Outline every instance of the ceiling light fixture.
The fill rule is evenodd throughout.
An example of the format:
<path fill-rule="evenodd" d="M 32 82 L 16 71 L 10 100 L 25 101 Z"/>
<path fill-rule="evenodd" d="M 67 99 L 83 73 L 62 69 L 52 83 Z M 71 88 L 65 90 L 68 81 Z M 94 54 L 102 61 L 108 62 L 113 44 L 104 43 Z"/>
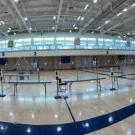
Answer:
<path fill-rule="evenodd" d="M 110 21 L 110 20 L 108 20 L 104 22 L 106 23 L 104 24 L 108 24 Z"/>
<path fill-rule="evenodd" d="M 11 31 L 8 29 L 7 32 L 8 33 Z"/>
<path fill-rule="evenodd" d="M 80 16 L 76 19 L 79 20 L 80 20 L 81 17 Z"/>
<path fill-rule="evenodd" d="M 29 30 L 31 31 L 32 29 L 30 26 Z"/>
<path fill-rule="evenodd" d="M 118 17 L 123 14 L 121 12 L 117 14 Z"/>
<path fill-rule="evenodd" d="M 124 7 L 123 12 L 127 12 L 128 10 L 129 9 L 125 8 Z"/>
<path fill-rule="evenodd" d="M 81 17 L 81 21 L 85 20 L 84 19 L 84 17 Z"/>
<path fill-rule="evenodd" d="M 29 19 L 26 17 L 24 17 L 24 20 L 27 21 Z"/>
<path fill-rule="evenodd" d="M 14 0 L 14 2 L 18 3 L 20 1 L 18 0 Z"/>
<path fill-rule="evenodd" d="M 94 31 L 92 31 L 91 34 L 94 34 Z"/>
<path fill-rule="evenodd" d="M 75 30 L 79 28 L 77 27 L 74 28 Z"/>
<path fill-rule="evenodd" d="M 100 29 L 102 27 L 100 26 L 96 29 Z"/>
<path fill-rule="evenodd" d="M 135 7 L 135 3 L 131 5 L 131 7 Z"/>
<path fill-rule="evenodd" d="M 4 25 L 6 23 L 4 21 L 0 21 L 0 23 Z"/>
<path fill-rule="evenodd" d="M 87 4 L 84 9 L 85 11 L 89 6 L 89 4 Z"/>
<path fill-rule="evenodd" d="M 93 2 L 94 4 L 98 2 L 98 0 L 93 0 Z"/>
<path fill-rule="evenodd" d="M 118 36 L 118 38 L 121 38 L 121 36 Z"/>
<path fill-rule="evenodd" d="M 52 29 L 54 30 L 55 28 L 53 25 Z"/>
<path fill-rule="evenodd" d="M 56 16 L 53 16 L 53 20 L 56 20 Z"/>
<path fill-rule="evenodd" d="M 10 27 L 7 29 L 11 31 L 11 28 Z"/>

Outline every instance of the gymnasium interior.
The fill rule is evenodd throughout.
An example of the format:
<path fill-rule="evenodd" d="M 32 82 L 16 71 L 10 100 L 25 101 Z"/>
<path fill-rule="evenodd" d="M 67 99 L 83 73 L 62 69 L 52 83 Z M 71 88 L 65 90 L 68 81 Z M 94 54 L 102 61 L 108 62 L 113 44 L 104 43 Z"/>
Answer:
<path fill-rule="evenodd" d="M 87 135 L 135 135 L 135 59 L 135 0 L 0 0 L 0 135 Z"/>

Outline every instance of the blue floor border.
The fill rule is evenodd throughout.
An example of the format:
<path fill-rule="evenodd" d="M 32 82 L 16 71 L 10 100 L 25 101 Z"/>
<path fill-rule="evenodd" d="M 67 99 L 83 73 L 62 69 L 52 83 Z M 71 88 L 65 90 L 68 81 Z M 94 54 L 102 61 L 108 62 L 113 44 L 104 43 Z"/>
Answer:
<path fill-rule="evenodd" d="M 0 122 L 0 135 L 80 135 L 90 133 L 96 131 L 114 124 L 127 118 L 135 114 L 135 104 L 133 104 L 118 110 L 101 116 L 95 117 L 90 119 L 77 122 L 73 123 L 62 124 L 54 125 L 35 125 L 21 124 L 17 124 L 2 122 Z"/>

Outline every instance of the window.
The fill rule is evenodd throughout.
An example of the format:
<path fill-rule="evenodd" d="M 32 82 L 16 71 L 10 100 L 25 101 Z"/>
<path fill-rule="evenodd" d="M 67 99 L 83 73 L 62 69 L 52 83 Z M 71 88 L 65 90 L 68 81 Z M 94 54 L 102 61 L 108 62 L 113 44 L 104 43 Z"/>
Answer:
<path fill-rule="evenodd" d="M 103 49 L 104 47 L 104 39 L 103 38 L 99 38 L 98 40 L 98 44 L 99 48 Z"/>
<path fill-rule="evenodd" d="M 7 40 L 4 40 L 0 41 L 0 47 L 1 49 L 6 48 L 8 40 L 7 42 Z"/>
<path fill-rule="evenodd" d="M 47 45 L 54 45 L 54 38 L 52 37 L 48 38 L 44 38 L 44 44 Z"/>
<path fill-rule="evenodd" d="M 27 38 L 23 39 L 20 39 L 14 40 L 15 47 L 25 46 L 30 45 L 31 45 L 31 38 Z"/>
<path fill-rule="evenodd" d="M 65 46 L 63 47 L 68 46 L 72 46 L 70 45 L 74 46 L 74 42 L 75 38 L 73 37 L 65 37 Z"/>
<path fill-rule="evenodd" d="M 80 38 L 80 45 L 85 46 L 87 46 L 87 38 Z"/>
<path fill-rule="evenodd" d="M 112 39 L 104 39 L 104 47 L 107 49 L 113 49 L 114 43 Z"/>
<path fill-rule="evenodd" d="M 59 37 L 57 38 L 56 39 L 56 46 L 63 46 L 65 44 L 65 40 L 64 37 Z"/>
<path fill-rule="evenodd" d="M 42 38 L 36 38 L 32 39 L 34 40 L 34 45 L 44 45 L 44 39 Z"/>
<path fill-rule="evenodd" d="M 97 45 L 96 42 L 96 38 L 88 38 L 87 45 L 88 43 L 88 48 L 92 48 Z"/>

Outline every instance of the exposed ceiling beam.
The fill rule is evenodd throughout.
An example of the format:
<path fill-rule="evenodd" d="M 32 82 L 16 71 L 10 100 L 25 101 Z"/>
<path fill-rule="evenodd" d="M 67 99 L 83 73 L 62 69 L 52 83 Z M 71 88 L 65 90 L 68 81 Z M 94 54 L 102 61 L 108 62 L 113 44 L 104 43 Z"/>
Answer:
<path fill-rule="evenodd" d="M 11 15 L 13 19 L 14 17 L 15 19 L 15 20 L 17 23 L 20 29 L 22 28 L 20 23 L 16 17 L 16 16 L 11 8 L 6 1 L 7 0 L 0 0 L 0 4 L 1 2 L 3 6 L 4 5 L 6 8 L 7 6 L 7 9 Z"/>
<path fill-rule="evenodd" d="M 68 13 L 70 8 L 72 9 L 73 7 L 73 0 L 68 0 L 67 6 L 64 14 L 63 24 L 64 24 L 66 19 L 67 13 Z M 61 16 L 62 16 L 62 15 L 61 14 Z"/>
<path fill-rule="evenodd" d="M 126 18 L 123 22 L 123 20 L 119 23 L 114 25 L 105 31 L 102 32 L 105 33 L 106 33 L 124 24 L 130 22 L 134 19 L 135 19 L 135 16 L 132 17 L 127 19 Z"/>
<path fill-rule="evenodd" d="M 132 18 L 134 19 L 134 17 L 132 17 L 130 18 L 128 19 L 124 19 L 124 22 L 123 20 L 119 21 L 121 23 L 118 23 L 109 28 L 105 30 L 103 30 L 103 33 L 109 32 L 109 31 L 118 27 L 121 25 L 124 25 L 122 24 L 127 23 L 125 22 L 129 20 L 130 22 L 130 19 L 131 19 L 132 22 Z M 110 19 L 113 25 L 113 20 L 115 20 L 117 19 L 115 18 L 120 19 L 116 17 L 118 16 L 114 16 Z M 133 10 L 135 9 L 130 5 L 129 4 L 128 11 L 129 13 L 132 9 Z M 123 14 L 124 17 L 127 18 L 129 18 L 125 15 L 127 14 Z"/>
<path fill-rule="evenodd" d="M 70 3 L 68 3 L 65 11 L 65 15 L 63 21 L 63 25 L 65 23 L 66 15 L 69 10 Z"/>
<path fill-rule="evenodd" d="M 31 33 L 31 32 L 24 19 L 24 18 L 20 12 L 14 1 L 15 0 L 10 0 L 11 3 L 13 7 L 17 13 L 18 15 L 21 19 L 26 28 L 29 33 Z"/>
<path fill-rule="evenodd" d="M 20 2 L 23 12 L 26 18 L 27 17 L 28 18 L 27 22 L 29 25 L 29 27 L 32 27 L 29 17 L 26 13 L 25 4 L 24 6 L 23 0 L 20 1 Z M 35 31 L 38 31 L 36 29 L 35 27 Z"/>
<path fill-rule="evenodd" d="M 116 0 L 118 1 L 113 1 L 105 10 L 100 12 L 96 18 L 92 18 L 85 24 L 83 28 L 79 30 L 79 33 L 82 33 L 85 29 L 85 31 L 89 30 L 87 29 L 86 28 L 91 25 L 92 27 L 92 25 L 97 23 L 101 21 L 102 19 L 106 17 L 111 13 L 112 13 L 112 10 L 114 10 L 120 6 L 125 2 L 128 0 Z"/>
<path fill-rule="evenodd" d="M 1 35 L 6 36 L 8 35 L 4 32 L 0 30 Z"/>
<path fill-rule="evenodd" d="M 55 32 L 57 32 L 59 20 L 60 20 L 61 13 L 64 0 L 60 0 L 58 13 L 57 18 L 56 25 Z"/>
<path fill-rule="evenodd" d="M 88 21 L 88 23 L 84 25 L 84 27 L 78 32 L 81 33 L 91 24 L 89 23 L 91 23 L 96 19 L 92 18 Z"/>

